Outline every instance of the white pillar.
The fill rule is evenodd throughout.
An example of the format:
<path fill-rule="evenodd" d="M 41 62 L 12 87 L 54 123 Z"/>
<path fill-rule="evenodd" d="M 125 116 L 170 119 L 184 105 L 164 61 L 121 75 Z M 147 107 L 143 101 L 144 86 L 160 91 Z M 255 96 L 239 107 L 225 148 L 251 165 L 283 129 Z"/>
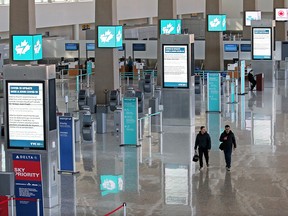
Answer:
<path fill-rule="evenodd" d="M 73 24 L 73 34 L 74 40 L 79 40 L 79 33 L 80 29 L 79 31 L 80 27 L 79 29 L 79 24 L 75 24 L 74 26 Z"/>
<path fill-rule="evenodd" d="M 153 25 L 153 17 L 148 17 L 148 23 L 149 25 Z"/>

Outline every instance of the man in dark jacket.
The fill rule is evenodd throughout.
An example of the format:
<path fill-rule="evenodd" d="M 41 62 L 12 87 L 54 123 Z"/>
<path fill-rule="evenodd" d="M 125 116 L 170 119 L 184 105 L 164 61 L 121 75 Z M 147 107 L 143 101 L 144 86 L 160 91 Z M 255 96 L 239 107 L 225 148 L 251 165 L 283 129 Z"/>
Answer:
<path fill-rule="evenodd" d="M 225 129 L 221 135 L 219 140 L 224 144 L 224 152 L 226 164 L 226 167 L 227 171 L 230 171 L 231 165 L 231 157 L 233 148 L 235 151 L 236 147 L 236 142 L 234 134 L 230 129 L 230 126 L 226 124 Z"/>
<path fill-rule="evenodd" d="M 200 170 L 204 169 L 203 168 L 203 154 L 204 154 L 206 162 L 207 167 L 209 167 L 209 152 L 211 148 L 211 141 L 210 136 L 206 131 L 206 130 L 205 126 L 201 126 L 200 130 L 196 137 L 194 149 L 196 151 L 198 147 L 199 156 Z"/>

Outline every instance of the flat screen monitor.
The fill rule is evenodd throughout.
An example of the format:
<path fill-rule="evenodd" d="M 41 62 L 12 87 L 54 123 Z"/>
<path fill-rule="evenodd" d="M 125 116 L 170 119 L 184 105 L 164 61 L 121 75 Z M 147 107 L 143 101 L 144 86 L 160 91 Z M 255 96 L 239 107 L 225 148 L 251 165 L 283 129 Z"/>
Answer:
<path fill-rule="evenodd" d="M 138 44 L 133 44 L 133 51 L 146 51 L 146 44 L 142 43 L 136 43 Z"/>
<path fill-rule="evenodd" d="M 245 26 L 251 26 L 251 21 L 254 20 L 261 20 L 261 11 L 245 11 Z"/>
<path fill-rule="evenodd" d="M 241 52 L 251 52 L 251 44 L 241 44 L 240 47 Z"/>
<path fill-rule="evenodd" d="M 77 43 L 65 43 L 65 50 L 68 51 L 78 51 L 79 49 L 79 44 Z"/>
<path fill-rule="evenodd" d="M 287 21 L 288 19 L 288 8 L 276 8 L 274 11 L 275 16 L 274 16 L 276 21 Z"/>
<path fill-rule="evenodd" d="M 13 58 L 14 61 L 30 61 L 39 60 L 43 58 L 43 52 L 42 35 L 12 35 Z"/>
<path fill-rule="evenodd" d="M 7 119 L 7 125 L 8 148 L 15 149 L 37 149 L 42 150 L 46 149 L 45 142 L 45 93 L 44 82 L 26 81 L 6 81 L 6 87 Z"/>
<path fill-rule="evenodd" d="M 224 51 L 227 52 L 238 52 L 238 44 L 224 44 Z"/>
<path fill-rule="evenodd" d="M 187 76 L 190 76 L 189 70 L 188 57 L 188 45 L 168 45 L 168 44 L 162 46 L 163 68 L 163 87 L 166 88 L 189 88 L 189 77 Z"/>
<path fill-rule="evenodd" d="M 226 15 L 222 14 L 210 14 L 208 15 L 207 16 L 207 23 L 208 31 L 211 32 L 221 32 L 226 31 Z"/>
<path fill-rule="evenodd" d="M 160 20 L 160 30 L 161 34 L 171 35 L 180 34 L 181 34 L 182 24 L 182 20 L 178 19 L 175 19 L 171 20 Z"/>
<path fill-rule="evenodd" d="M 86 50 L 89 51 L 95 51 L 95 43 L 86 43 Z"/>
<path fill-rule="evenodd" d="M 270 27 L 253 27 L 252 30 L 252 59 L 255 60 L 271 60 L 272 58 L 272 28 Z"/>
<path fill-rule="evenodd" d="M 123 32 L 123 27 L 121 26 L 99 26 L 97 27 L 98 31 L 98 47 L 101 48 L 117 48 L 122 46 L 123 42 L 122 36 Z"/>

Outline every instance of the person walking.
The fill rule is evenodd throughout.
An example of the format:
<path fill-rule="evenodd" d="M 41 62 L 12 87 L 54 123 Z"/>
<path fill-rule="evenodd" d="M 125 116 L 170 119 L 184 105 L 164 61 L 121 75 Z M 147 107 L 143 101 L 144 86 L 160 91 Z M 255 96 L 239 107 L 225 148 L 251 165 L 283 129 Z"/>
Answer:
<path fill-rule="evenodd" d="M 211 148 L 211 140 L 210 136 L 207 132 L 205 126 L 201 126 L 200 129 L 200 130 L 196 137 L 194 149 L 196 152 L 198 147 L 199 159 L 200 166 L 199 170 L 202 170 L 203 168 L 203 154 L 204 154 L 206 162 L 207 168 L 209 167 L 209 152 Z"/>
<path fill-rule="evenodd" d="M 248 79 L 251 84 L 250 90 L 253 91 L 253 90 L 257 84 L 257 82 L 254 77 L 253 70 L 251 67 L 251 66 L 250 64 L 248 68 L 247 66 L 248 78 Z"/>
<path fill-rule="evenodd" d="M 231 167 L 231 160 L 232 150 L 235 150 L 236 148 L 236 140 L 234 134 L 231 130 L 229 125 L 227 125 L 226 124 L 225 129 L 220 136 L 220 142 L 222 142 L 224 147 L 223 151 L 224 151 L 225 158 L 226 164 L 226 170 L 229 171 L 230 171 Z"/>

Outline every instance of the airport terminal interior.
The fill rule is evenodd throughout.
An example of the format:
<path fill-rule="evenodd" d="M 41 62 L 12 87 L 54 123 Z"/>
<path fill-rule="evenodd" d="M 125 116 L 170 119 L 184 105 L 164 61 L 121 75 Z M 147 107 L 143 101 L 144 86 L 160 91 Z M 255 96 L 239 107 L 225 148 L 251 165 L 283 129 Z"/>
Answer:
<path fill-rule="evenodd" d="M 288 147 L 287 143 L 288 125 L 288 0 L 167 0 L 27 0 L 0 0 L 0 202 L 0 216 L 46 215 L 51 216 L 106 216 L 110 215 L 153 216 L 288 216 Z M 204 162 L 202 169 L 194 156 L 200 153 L 195 148 L 195 141 L 201 126 L 205 126 L 211 138 L 211 149 L 209 153 L 209 166 Z M 225 131 L 228 124 L 235 136 L 237 146 L 233 150 L 231 167 L 227 167 L 223 151 L 219 149 L 221 133 Z"/>

